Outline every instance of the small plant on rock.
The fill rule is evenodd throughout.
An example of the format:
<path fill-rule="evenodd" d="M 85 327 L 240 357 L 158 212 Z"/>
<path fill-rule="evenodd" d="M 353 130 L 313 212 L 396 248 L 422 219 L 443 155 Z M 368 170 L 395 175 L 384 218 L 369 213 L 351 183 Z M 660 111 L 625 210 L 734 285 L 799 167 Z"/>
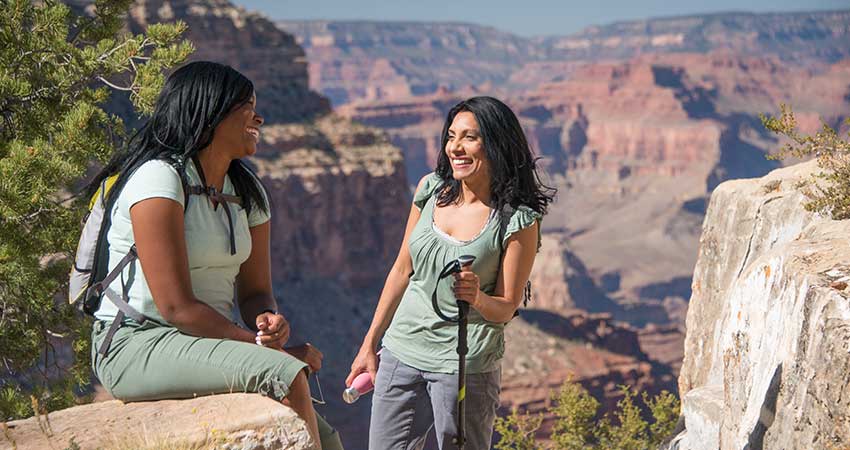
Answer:
<path fill-rule="evenodd" d="M 789 155 L 801 158 L 816 157 L 822 171 L 813 175 L 811 181 L 800 187 L 809 200 L 805 205 L 806 210 L 823 214 L 837 220 L 850 219 L 850 129 L 844 138 L 828 124 L 823 123 L 820 131 L 813 135 L 803 135 L 797 129 L 797 121 L 790 105 L 780 104 L 780 115 L 776 117 L 760 115 L 762 122 L 767 129 L 789 139 L 772 159 L 781 159 Z M 844 123 L 850 128 L 850 117 Z"/>

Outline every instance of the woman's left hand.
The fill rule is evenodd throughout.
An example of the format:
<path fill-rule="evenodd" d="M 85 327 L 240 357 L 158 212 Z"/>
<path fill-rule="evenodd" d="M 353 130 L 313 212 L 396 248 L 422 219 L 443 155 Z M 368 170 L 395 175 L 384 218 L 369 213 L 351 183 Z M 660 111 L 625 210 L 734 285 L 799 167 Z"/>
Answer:
<path fill-rule="evenodd" d="M 453 289 L 456 299 L 467 302 L 474 307 L 478 302 L 480 291 L 480 278 L 472 271 L 469 265 L 462 267 L 460 272 L 454 274 L 455 281 L 454 282 Z"/>
<path fill-rule="evenodd" d="M 317 372 L 322 368 L 323 353 L 309 343 L 304 343 L 306 344 L 285 348 L 283 351 L 308 364 L 311 373 Z"/>
<path fill-rule="evenodd" d="M 288 340 L 290 333 L 290 329 L 289 324 L 286 320 L 283 315 L 269 312 L 264 312 L 256 317 L 256 323 L 258 331 L 255 342 L 259 345 L 276 349 L 281 349 Z"/>

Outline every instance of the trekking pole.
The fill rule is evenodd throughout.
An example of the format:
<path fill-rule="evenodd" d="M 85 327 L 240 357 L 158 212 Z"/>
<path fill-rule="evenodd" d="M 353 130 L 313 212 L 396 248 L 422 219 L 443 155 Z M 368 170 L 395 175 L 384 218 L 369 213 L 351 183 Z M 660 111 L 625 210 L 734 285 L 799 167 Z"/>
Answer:
<path fill-rule="evenodd" d="M 476 257 L 469 255 L 463 255 L 447 264 L 443 269 L 440 274 L 432 295 L 432 306 L 439 317 L 447 322 L 458 323 L 458 345 L 456 350 L 458 354 L 458 389 L 457 402 L 458 406 L 457 427 L 457 434 L 454 439 L 454 444 L 461 450 L 465 447 L 465 397 L 466 391 L 465 374 L 466 356 L 468 352 L 467 337 L 469 303 L 457 299 L 458 315 L 454 317 L 449 317 L 442 312 L 437 301 L 437 289 L 440 280 L 458 272 L 464 267 L 472 264 Z"/>

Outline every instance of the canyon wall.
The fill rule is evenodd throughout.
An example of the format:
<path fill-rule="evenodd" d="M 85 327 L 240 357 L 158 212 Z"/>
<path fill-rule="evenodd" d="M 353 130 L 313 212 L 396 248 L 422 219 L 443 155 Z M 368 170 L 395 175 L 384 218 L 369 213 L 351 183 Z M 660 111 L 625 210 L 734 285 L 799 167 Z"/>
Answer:
<path fill-rule="evenodd" d="M 189 60 L 210 60 L 231 65 L 252 80 L 258 97 L 258 105 L 268 123 L 298 121 L 330 112 L 330 105 L 326 98 L 309 89 L 306 57 L 303 49 L 297 45 L 293 36 L 280 30 L 269 20 L 260 14 L 248 12 L 231 4 L 228 0 L 195 1 L 191 0 L 137 0 L 131 8 L 128 24 L 129 31 L 139 32 L 151 23 L 181 20 L 188 25 L 188 30 L 184 37 L 194 43 L 196 49 Z"/>
<path fill-rule="evenodd" d="M 725 50 L 744 57 L 776 57 L 798 66 L 818 68 L 850 57 L 849 10 L 833 11 L 755 14 L 751 13 L 725 13 L 651 19 L 594 25 L 574 34 L 527 38 L 484 26 L 467 23 L 336 21 L 277 21 L 280 27 L 295 35 L 308 55 L 312 87 L 330 98 L 336 106 L 360 100 L 372 101 L 430 94 L 442 87 L 458 89 L 468 86 L 486 86 L 487 90 L 507 88 L 513 91 L 529 89 L 541 82 L 566 77 L 577 62 L 589 63 L 628 60 L 638 55 L 669 54 L 706 54 Z"/>

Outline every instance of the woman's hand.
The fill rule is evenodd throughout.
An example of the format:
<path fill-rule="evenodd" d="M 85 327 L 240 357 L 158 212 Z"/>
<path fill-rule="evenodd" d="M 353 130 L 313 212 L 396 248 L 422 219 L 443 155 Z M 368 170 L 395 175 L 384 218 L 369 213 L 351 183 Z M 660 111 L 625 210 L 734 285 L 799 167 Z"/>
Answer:
<path fill-rule="evenodd" d="M 285 348 L 284 349 L 285 352 L 308 364 L 308 366 L 311 372 L 318 372 L 322 366 L 323 353 L 309 343 L 304 343 L 306 344 Z"/>
<path fill-rule="evenodd" d="M 455 280 L 453 286 L 453 291 L 457 300 L 460 300 L 468 303 L 474 307 L 478 304 L 479 296 L 481 294 L 480 287 L 480 279 L 475 273 L 471 271 L 471 265 L 467 265 L 462 267 L 460 272 L 454 274 Z"/>
<path fill-rule="evenodd" d="M 290 334 L 290 327 L 283 315 L 269 312 L 260 313 L 256 318 L 256 324 L 258 331 L 255 342 L 259 345 L 276 349 L 282 349 L 283 345 L 287 342 Z"/>
<path fill-rule="evenodd" d="M 374 349 L 370 346 L 362 346 L 351 366 L 351 370 L 345 382 L 346 387 L 350 386 L 356 376 L 364 372 L 368 372 L 371 376 L 372 380 L 376 380 L 376 374 L 378 367 L 378 358 Z"/>

